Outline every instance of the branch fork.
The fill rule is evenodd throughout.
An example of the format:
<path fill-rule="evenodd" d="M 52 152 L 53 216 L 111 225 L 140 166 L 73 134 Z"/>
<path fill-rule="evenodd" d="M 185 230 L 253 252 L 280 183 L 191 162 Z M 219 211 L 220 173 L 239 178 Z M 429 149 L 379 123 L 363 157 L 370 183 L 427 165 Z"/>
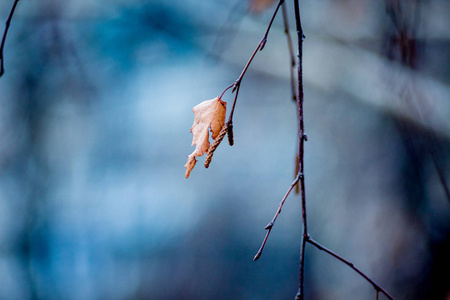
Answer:
<path fill-rule="evenodd" d="M 305 188 L 304 163 L 304 142 L 309 140 L 304 129 L 303 103 L 304 97 L 303 89 L 302 64 L 302 57 L 303 53 L 302 44 L 305 37 L 303 33 L 300 16 L 299 0 L 294 0 L 295 16 L 298 43 L 297 64 L 293 52 L 292 41 L 290 37 L 286 8 L 284 4 L 284 0 L 280 0 L 274 12 L 263 37 L 250 57 L 237 80 L 223 91 L 219 99 L 221 99 L 227 90 L 231 89 L 231 93 L 235 93 L 234 99 L 228 120 L 222 127 L 214 142 L 209 146 L 205 163 L 205 167 L 208 168 L 214 152 L 227 134 L 230 146 L 234 144 L 233 137 L 233 115 L 243 77 L 247 71 L 257 52 L 263 50 L 267 42 L 267 37 L 276 15 L 280 7 L 283 6 L 284 31 L 287 37 L 290 56 L 291 84 L 293 99 L 297 102 L 298 122 L 298 154 L 296 164 L 296 176 L 281 201 L 273 218 L 264 228 L 267 232 L 261 245 L 253 259 L 254 261 L 258 260 L 261 256 L 269 236 L 282 209 L 284 204 L 294 187 L 298 187 L 301 197 L 302 214 L 301 215 L 303 229 L 301 238 L 300 257 L 299 284 L 298 291 L 296 295 L 296 300 L 303 300 L 304 296 L 303 281 L 304 283 L 304 271 L 305 249 L 306 243 L 310 244 L 334 257 L 347 265 L 370 283 L 375 288 L 377 300 L 380 292 L 390 299 L 394 299 L 387 292 L 361 271 L 350 262 L 312 239 L 308 232 L 307 225 L 306 199 Z M 294 80 L 295 76 L 293 71 L 297 66 L 297 87 Z"/>
<path fill-rule="evenodd" d="M 305 37 L 302 28 L 300 15 L 299 0 L 294 0 L 296 26 L 298 38 L 298 63 L 297 92 L 296 94 L 293 87 L 293 93 L 296 97 L 299 125 L 298 130 L 299 142 L 298 147 L 297 176 L 282 199 L 273 219 L 264 228 L 267 232 L 262 244 L 253 260 L 258 260 L 261 256 L 269 235 L 282 208 L 288 196 L 294 187 L 299 183 L 301 196 L 302 210 L 302 224 L 303 230 L 301 242 L 300 253 L 299 287 L 296 296 L 296 300 L 303 300 L 304 296 L 303 281 L 304 283 L 304 266 L 305 250 L 306 242 L 325 252 L 346 264 L 369 282 L 375 288 L 377 300 L 379 292 L 383 293 L 387 297 L 392 300 L 392 296 L 366 275 L 358 269 L 350 262 L 312 239 L 309 234 L 307 228 L 306 196 L 305 191 L 304 162 L 304 143 L 308 138 L 304 131 L 303 101 L 304 97 L 303 91 L 302 62 L 302 44 Z M 283 11 L 285 23 L 285 32 L 288 32 L 287 20 L 285 11 Z M 280 1 L 274 15 L 283 1 Z M 291 43 L 288 36 L 288 45 L 291 45 Z M 291 68 L 291 82 L 293 77 Z M 261 43 L 266 42 L 263 40 L 258 47 L 261 47 Z M 295 61 L 290 65 L 295 66 Z M 274 21 L 272 17 L 271 23 Z M 292 51 L 290 51 L 292 59 Z"/>

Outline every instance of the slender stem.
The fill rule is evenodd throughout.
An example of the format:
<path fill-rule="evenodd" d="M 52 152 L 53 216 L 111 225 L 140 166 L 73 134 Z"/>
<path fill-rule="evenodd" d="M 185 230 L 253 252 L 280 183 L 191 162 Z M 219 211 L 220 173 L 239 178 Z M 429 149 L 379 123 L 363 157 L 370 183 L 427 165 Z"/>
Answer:
<path fill-rule="evenodd" d="M 308 236 L 306 239 L 307 242 L 313 245 L 320 250 L 321 250 L 329 254 L 347 265 L 355 271 L 370 283 L 371 283 L 374 288 L 377 292 L 377 295 L 379 291 L 380 292 L 390 299 L 393 300 L 393 298 L 390 294 L 377 284 L 365 274 L 357 268 L 350 262 L 332 251 L 326 248 L 317 242 L 312 239 Z"/>
<path fill-rule="evenodd" d="M 220 96 L 219 99 L 221 99 L 227 90 L 234 87 L 234 84 L 230 86 L 225 89 Z"/>
<path fill-rule="evenodd" d="M 240 83 L 238 83 L 236 87 L 236 84 L 234 87 L 236 88 L 235 97 L 233 102 L 231 111 L 229 116 L 228 123 L 231 123 L 232 121 L 233 116 L 237 100 L 239 92 L 240 87 Z"/>
<path fill-rule="evenodd" d="M 289 29 L 289 24 L 286 5 L 286 1 L 282 7 L 282 11 L 284 27 L 284 32 L 286 35 L 289 53 L 290 59 L 290 77 L 291 87 L 292 97 L 293 101 L 297 101 L 297 94 L 296 89 L 294 71 L 295 73 L 296 63 L 294 53 L 292 40 Z"/>
<path fill-rule="evenodd" d="M 298 88 L 297 100 L 298 120 L 299 124 L 298 131 L 298 138 L 299 142 L 298 149 L 298 167 L 299 173 L 304 174 L 304 143 L 306 136 L 304 132 L 303 104 L 304 96 L 303 92 L 302 61 L 303 47 L 302 46 L 304 37 L 301 22 L 299 3 L 299 0 L 294 0 L 296 27 L 298 39 L 298 83 L 297 90 Z M 304 296 L 303 290 L 304 276 L 304 268 L 305 244 L 308 237 L 306 204 L 305 183 L 304 175 L 300 180 L 300 188 L 302 208 L 302 218 L 303 232 L 301 242 L 300 254 L 299 287 L 296 297 L 297 300 L 303 300 Z"/>
<path fill-rule="evenodd" d="M 266 235 L 259 250 L 258 251 L 253 260 L 255 261 L 259 259 L 261 255 L 269 235 L 278 216 L 281 212 L 283 206 L 287 198 L 292 190 L 296 185 L 299 181 L 303 174 L 299 173 L 298 173 L 295 179 L 290 186 L 290 187 L 286 193 L 281 201 L 277 210 L 272 220 L 271 221 L 265 228 L 267 231 Z"/>
<path fill-rule="evenodd" d="M 280 7 L 284 1 L 285 0 L 280 0 L 273 14 L 265 33 L 262 39 L 248 61 L 236 82 L 240 83 L 250 64 L 255 56 L 257 52 L 263 49 L 267 41 L 268 34 L 270 30 L 276 15 Z"/>
<path fill-rule="evenodd" d="M 13 16 L 15 9 L 19 0 L 15 0 L 12 7 L 7 20 L 4 32 L 1 43 L 0 50 L 0 78 L 4 73 L 4 56 L 3 52 L 7 34 L 9 29 L 11 20 Z"/>
<path fill-rule="evenodd" d="M 284 0 L 279 0 L 279 2 L 273 14 L 269 24 L 262 39 L 252 54 L 242 71 L 240 75 L 233 85 L 231 87 L 233 87 L 232 92 L 236 91 L 235 99 L 234 100 L 228 121 L 229 122 L 233 121 L 232 120 L 237 99 L 237 96 L 242 80 L 250 65 L 256 55 L 257 52 L 262 50 L 266 44 L 268 35 L 276 15 L 280 7 L 284 2 Z M 223 95 L 230 87 L 228 87 L 222 94 Z"/>

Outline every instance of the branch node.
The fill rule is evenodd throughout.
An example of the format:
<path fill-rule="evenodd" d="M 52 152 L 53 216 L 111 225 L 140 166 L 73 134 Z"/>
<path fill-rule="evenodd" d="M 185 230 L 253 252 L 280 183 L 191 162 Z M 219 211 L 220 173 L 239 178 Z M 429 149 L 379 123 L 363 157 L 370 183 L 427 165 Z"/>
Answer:
<path fill-rule="evenodd" d="M 260 249 L 255 256 L 254 255 L 253 261 L 255 261 L 259 259 L 262 253 L 262 252 Z"/>
<path fill-rule="evenodd" d="M 232 92 L 233 94 L 238 87 L 240 83 L 240 80 L 236 80 L 234 84 L 233 85 L 231 93 Z"/>
<path fill-rule="evenodd" d="M 272 221 L 268 223 L 264 229 L 267 230 L 269 230 L 273 227 L 274 223 L 273 221 Z"/>
<path fill-rule="evenodd" d="M 262 42 L 261 40 L 259 51 L 262 51 L 266 44 L 267 40 L 267 38 L 263 38 Z"/>
<path fill-rule="evenodd" d="M 303 134 L 303 139 L 306 141 L 308 141 L 308 138 L 306 134 Z"/>

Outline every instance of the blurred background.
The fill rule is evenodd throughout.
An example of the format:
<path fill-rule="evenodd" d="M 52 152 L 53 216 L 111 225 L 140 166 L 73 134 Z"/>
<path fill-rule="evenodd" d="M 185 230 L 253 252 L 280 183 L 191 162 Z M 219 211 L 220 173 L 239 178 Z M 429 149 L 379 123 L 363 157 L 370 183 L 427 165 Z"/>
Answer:
<path fill-rule="evenodd" d="M 264 226 L 271 220 L 280 201 L 294 178 L 297 137 L 296 105 L 291 99 L 290 62 L 281 13 L 277 16 L 263 51 L 258 53 L 242 83 L 234 117 L 235 146 L 229 147 L 225 141 L 218 149 L 207 171 L 201 158 L 187 181 L 184 177 L 186 158 L 193 150 L 190 129 L 194 118 L 191 108 L 202 101 L 219 96 L 236 79 L 262 37 L 273 12 L 275 1 L 199 0 L 176 1 L 102 0 L 31 1 L 19 1 L 4 48 L 6 74 L 0 79 L 0 299 L 293 299 L 297 291 L 301 229 L 300 195 L 290 194 L 259 261 L 252 261 L 264 237 Z M 304 60 L 306 148 L 305 169 L 309 233 L 313 238 L 349 260 L 398 299 L 450 299 L 450 203 L 448 187 L 450 178 L 450 2 L 445 0 L 305 0 L 300 3 L 305 36 Z M 306 299 L 376 299 L 373 287 L 347 266 L 307 244 L 305 284 Z M 0 2 L 1 25 L 6 20 L 14 0 Z M 292 1 L 286 1 L 293 39 L 296 44 Z M 231 105 L 234 96 L 229 90 L 222 99 Z"/>

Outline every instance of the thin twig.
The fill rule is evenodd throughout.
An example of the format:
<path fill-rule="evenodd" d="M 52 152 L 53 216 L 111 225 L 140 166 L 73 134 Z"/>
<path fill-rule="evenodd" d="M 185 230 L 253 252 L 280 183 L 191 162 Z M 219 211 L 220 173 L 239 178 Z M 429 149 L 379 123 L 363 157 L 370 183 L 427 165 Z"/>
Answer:
<path fill-rule="evenodd" d="M 15 9 L 19 0 L 15 0 L 12 7 L 7 20 L 0 48 L 0 78 L 4 73 L 4 56 L 3 51 L 4 53 L 4 47 L 6 39 L 7 34 L 9 29 L 11 20 L 13 16 Z"/>
<path fill-rule="evenodd" d="M 255 56 L 257 52 L 262 50 L 266 44 L 268 35 L 276 15 L 280 7 L 284 2 L 284 0 L 280 0 L 273 14 L 269 24 L 262 39 L 256 48 L 247 62 L 240 75 L 233 85 L 228 86 L 222 93 L 219 98 L 222 98 L 226 91 L 232 88 L 232 92 L 236 92 L 230 113 L 226 126 L 227 126 L 227 131 L 229 134 L 229 143 L 231 147 L 234 143 L 233 138 L 232 127 L 233 129 L 232 121 L 236 104 L 241 83 L 243 78 Z M 212 156 L 213 151 L 211 151 L 209 155 L 209 160 L 205 160 L 205 167 L 208 167 Z"/>
<path fill-rule="evenodd" d="M 377 292 L 378 296 L 378 292 L 382 292 L 385 296 L 392 300 L 393 300 L 393 297 L 386 291 L 371 279 L 365 274 L 357 268 L 354 265 L 354 264 L 345 259 L 334 252 L 326 248 L 317 242 L 312 239 L 308 236 L 307 235 L 306 242 L 307 242 L 313 245 L 320 250 L 321 250 L 329 254 L 347 265 L 355 271 L 370 283 L 371 283 L 374 288 Z"/>
<path fill-rule="evenodd" d="M 280 7 L 284 2 L 284 0 L 280 0 L 273 14 L 269 24 L 262 39 L 256 48 L 247 62 L 240 75 L 233 85 L 231 85 L 224 90 L 219 98 L 222 98 L 226 91 L 232 88 L 232 92 L 235 92 L 235 96 L 227 123 L 226 123 L 230 146 L 234 145 L 233 134 L 233 123 L 232 121 L 237 100 L 241 83 L 243 78 L 255 56 L 257 52 L 262 50 L 266 44 L 268 35 L 276 15 Z M 208 167 L 210 160 L 205 161 L 205 167 Z M 212 156 L 212 151 L 209 157 L 210 159 Z"/>
<path fill-rule="evenodd" d="M 232 105 L 232 109 L 231 109 L 229 117 L 227 122 L 230 123 L 232 122 L 233 117 L 236 104 L 239 92 L 240 84 L 239 82 L 238 84 L 236 80 L 235 86 L 234 84 L 233 90 L 236 86 L 237 83 L 237 87 L 238 88 L 236 88 L 234 100 Z"/>
<path fill-rule="evenodd" d="M 227 90 L 234 87 L 234 84 L 230 86 L 225 89 L 220 96 L 219 99 L 221 99 Z"/>
<path fill-rule="evenodd" d="M 267 231 L 266 235 L 259 250 L 258 251 L 253 260 L 255 261 L 259 259 L 261 255 L 269 235 L 278 216 L 281 212 L 283 206 L 287 198 L 292 190 L 296 185 L 299 181 L 303 174 L 299 173 L 298 173 L 295 179 L 290 186 L 290 187 L 286 193 L 281 201 L 277 210 L 273 218 L 268 224 L 265 228 Z"/>
<path fill-rule="evenodd" d="M 243 77 L 257 52 L 263 50 L 264 47 L 267 41 L 268 34 L 270 30 L 276 15 L 280 7 L 284 2 L 284 0 L 280 0 L 273 14 L 265 33 L 262 39 L 248 61 L 236 82 L 241 82 Z"/>
<path fill-rule="evenodd" d="M 229 87 L 226 88 L 222 94 L 222 97 L 226 90 L 227 90 L 232 87 L 232 92 L 236 92 L 232 107 L 228 121 L 228 122 L 232 121 L 233 116 L 236 103 L 237 99 L 237 95 L 239 91 L 240 85 L 244 76 L 250 65 L 256 55 L 257 52 L 262 50 L 266 44 L 268 35 L 276 15 L 280 7 L 284 2 L 284 0 L 280 0 L 273 14 L 269 24 L 264 35 L 262 39 L 252 54 L 235 83 Z"/>
<path fill-rule="evenodd" d="M 289 29 L 289 24 L 286 5 L 286 1 L 282 7 L 282 11 L 284 28 L 284 32 L 286 36 L 287 40 L 288 47 L 290 59 L 290 77 L 291 87 L 292 97 L 293 101 L 297 101 L 297 96 L 295 82 L 295 77 L 294 73 L 296 65 L 296 64 L 293 47 L 292 40 Z"/>

